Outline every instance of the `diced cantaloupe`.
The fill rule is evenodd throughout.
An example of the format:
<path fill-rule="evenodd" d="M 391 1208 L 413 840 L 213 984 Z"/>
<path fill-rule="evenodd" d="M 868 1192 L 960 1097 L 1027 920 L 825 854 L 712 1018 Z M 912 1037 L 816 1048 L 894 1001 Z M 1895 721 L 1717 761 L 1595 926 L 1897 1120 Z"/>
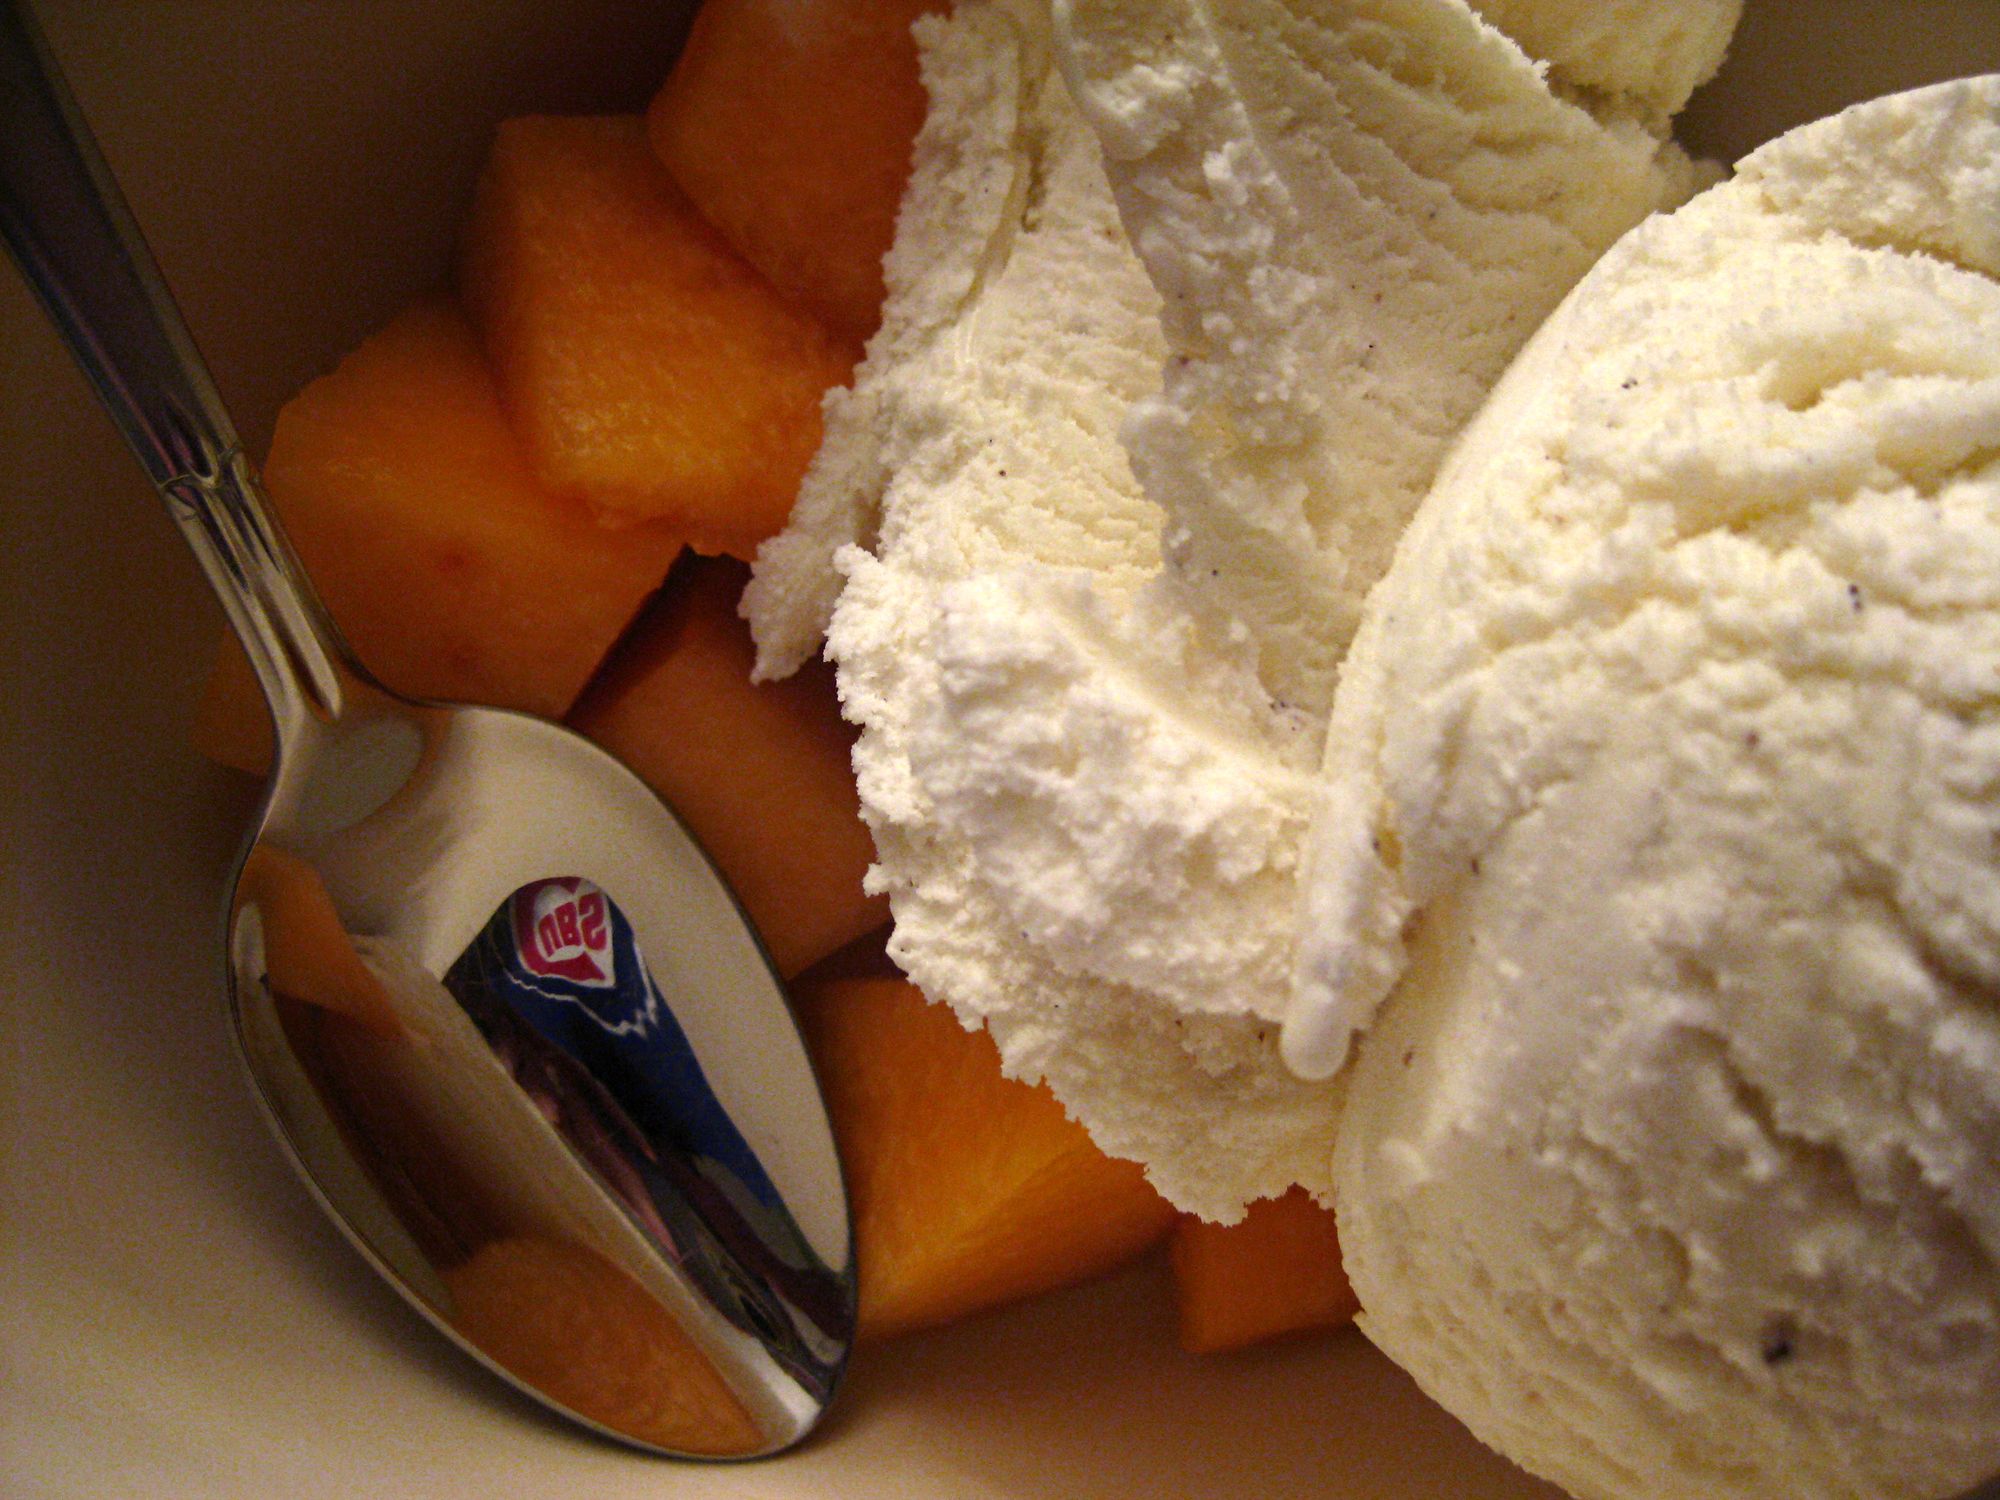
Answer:
<path fill-rule="evenodd" d="M 1333 1212 L 1296 1186 L 1284 1195 L 1251 1203 L 1243 1219 L 1227 1227 L 1184 1215 L 1175 1226 L 1171 1244 L 1182 1347 L 1194 1353 L 1222 1352 L 1291 1333 L 1342 1326 L 1350 1322 L 1359 1308 L 1342 1265 Z"/>
<path fill-rule="evenodd" d="M 845 339 L 864 340 L 877 325 L 884 292 L 882 268 L 927 102 L 909 29 L 917 15 L 944 8 L 943 0 L 706 0 L 674 70 L 647 114 L 652 145 L 709 221 L 779 289 Z"/>
<path fill-rule="evenodd" d="M 887 945 L 893 929 L 885 924 L 829 954 L 796 976 L 797 984 L 808 986 L 843 980 L 870 978 L 903 978 L 902 971 L 888 956 Z"/>
<path fill-rule="evenodd" d="M 752 684 L 753 644 L 735 609 L 748 569 L 726 560 L 691 559 L 638 624 L 568 722 L 627 763 L 676 809 L 715 861 L 753 921 L 781 972 L 792 975 L 888 920 L 886 898 L 863 895 L 862 879 L 874 856 L 851 769 L 852 729 L 841 720 L 830 666 L 819 662 L 784 682 Z"/>
<path fill-rule="evenodd" d="M 804 1028 L 826 1096 L 849 1185 L 859 1270 L 861 1336 L 873 1339 L 937 1323 L 1108 1271 L 1158 1242 L 1173 1222 L 1173 1210 L 1146 1182 L 1138 1165 L 1106 1157 L 1045 1089 L 1005 1078 L 990 1037 L 964 1029 L 947 1008 L 927 1003 L 917 988 L 902 980 L 851 980 L 810 987 L 801 996 Z"/>
<path fill-rule="evenodd" d="M 383 984 L 360 956 L 317 870 L 302 857 L 261 841 L 245 860 L 234 895 L 238 909 L 255 908 L 260 922 L 266 981 L 274 994 L 336 1011 L 387 1037 L 399 1038 L 408 1034 Z"/>
<path fill-rule="evenodd" d="M 496 1362 L 573 1410 L 617 1432 L 677 1451 L 721 1457 L 746 1454 L 763 1446 L 758 1425 L 700 1349 L 656 1301 L 612 1263 L 585 1246 L 544 1236 L 518 1236 L 491 1241 L 442 1274 L 453 1303 L 451 1325 Z"/>
<path fill-rule="evenodd" d="M 785 521 L 803 471 L 819 444 L 821 394 L 850 376 L 854 355 L 778 296 L 700 217 L 649 148 L 637 117 L 527 117 L 502 124 L 479 187 L 462 263 L 462 290 L 493 364 L 507 411 L 528 449 L 535 474 L 551 490 L 586 501 L 600 519 L 617 525 L 656 519 L 679 529 L 696 548 L 746 557 Z"/>
<path fill-rule="evenodd" d="M 679 534 L 660 524 L 607 533 L 579 503 L 553 496 L 533 480 L 500 407 L 477 340 L 461 313 L 447 304 L 422 304 L 401 315 L 282 409 L 263 477 L 273 505 L 328 610 L 363 663 L 389 687 L 406 694 L 562 715 L 682 548 Z M 199 743 L 235 764 L 268 743 L 268 721 L 244 659 L 225 659 L 197 721 Z"/>
<path fill-rule="evenodd" d="M 273 761 L 274 735 L 270 714 L 248 658 L 234 634 L 227 632 L 218 640 L 215 658 L 196 704 L 189 733 L 193 749 L 218 764 L 257 775 L 267 774 Z"/>

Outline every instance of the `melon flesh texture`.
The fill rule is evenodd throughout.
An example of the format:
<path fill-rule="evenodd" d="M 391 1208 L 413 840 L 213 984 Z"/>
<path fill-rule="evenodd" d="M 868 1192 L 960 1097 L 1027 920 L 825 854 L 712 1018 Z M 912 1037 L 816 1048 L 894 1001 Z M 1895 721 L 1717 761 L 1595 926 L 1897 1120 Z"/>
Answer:
<path fill-rule="evenodd" d="M 189 732 L 190 743 L 198 753 L 218 764 L 259 776 L 269 773 L 273 762 L 274 734 L 271 716 L 247 656 L 233 633 L 225 632 L 218 642 L 214 662 L 197 700 Z"/>
<path fill-rule="evenodd" d="M 305 860 L 268 842 L 260 842 L 247 858 L 239 875 L 235 896 L 237 913 L 253 907 L 261 924 L 266 983 L 273 992 L 289 1000 L 320 1006 L 340 1013 L 387 1038 L 400 1039 L 407 1033 L 380 979 L 367 967 L 316 869 Z"/>
<path fill-rule="evenodd" d="M 559 718 L 683 548 L 680 533 L 659 524 L 608 533 L 580 504 L 551 494 L 535 482 L 501 408 L 477 340 L 462 314 L 446 303 L 424 303 L 405 312 L 281 410 L 263 477 L 274 509 L 329 612 L 363 664 L 388 687 L 410 696 L 495 705 Z M 255 771 L 268 766 L 269 719 L 245 658 L 231 641 L 196 719 L 196 745 L 222 762 Z"/>
<path fill-rule="evenodd" d="M 864 895 L 862 881 L 873 856 L 850 763 L 853 731 L 840 717 L 831 668 L 822 662 L 784 682 L 754 684 L 749 680 L 755 649 L 735 607 L 748 571 L 732 561 L 692 559 L 636 626 L 568 720 L 572 726 L 628 764 L 678 812 L 730 883 L 782 974 L 796 973 L 889 920 L 886 898 Z"/>
<path fill-rule="evenodd" d="M 612 1263 L 583 1245 L 541 1236 L 520 1236 L 492 1241 L 442 1275 L 453 1301 L 453 1327 L 500 1365 L 583 1416 L 621 1433 L 680 1452 L 725 1457 L 753 1452 L 765 1441 L 757 1424 L 695 1342 L 653 1298 Z"/>
<path fill-rule="evenodd" d="M 919 990 L 902 979 L 858 979 L 803 988 L 802 1022 L 825 1091 L 853 1207 L 860 1290 L 859 1332 L 871 1340 L 934 1324 L 1103 1273 L 1141 1254 L 1165 1235 L 1175 1216 L 1133 1163 L 1108 1159 L 1044 1088 L 1005 1078 L 991 1038 L 963 1028 L 948 1009 L 927 1003 Z"/>
<path fill-rule="evenodd" d="M 941 0 L 706 0 L 673 72 L 649 109 L 646 121 L 653 147 L 710 223 L 783 294 L 821 319 L 836 335 L 858 343 L 875 331 L 884 294 L 882 265 L 910 167 L 913 141 L 928 108 L 909 27 L 919 15 L 944 8 Z"/>
<path fill-rule="evenodd" d="M 820 442 L 820 397 L 849 376 L 856 355 L 787 303 L 701 219 L 650 150 L 638 117 L 527 117 L 502 124 L 480 183 L 461 268 L 465 302 L 481 333 L 508 412 L 542 484 L 561 495 L 582 500 L 606 524 L 664 521 L 701 550 L 746 557 L 785 522 L 802 473 Z"/>
<path fill-rule="evenodd" d="M 1359 1308 L 1342 1265 L 1333 1212 L 1296 1187 L 1283 1195 L 1250 1203 L 1242 1220 L 1226 1227 L 1184 1214 L 1175 1225 L 1171 1246 L 1182 1347 L 1193 1353 L 1220 1352 L 1303 1331 L 1341 1327 L 1351 1322 Z"/>

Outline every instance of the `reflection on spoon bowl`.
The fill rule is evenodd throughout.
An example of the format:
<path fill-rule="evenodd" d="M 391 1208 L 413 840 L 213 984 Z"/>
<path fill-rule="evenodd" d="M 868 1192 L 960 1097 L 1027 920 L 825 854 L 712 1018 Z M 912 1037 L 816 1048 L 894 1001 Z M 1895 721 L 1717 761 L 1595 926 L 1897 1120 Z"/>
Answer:
<path fill-rule="evenodd" d="M 240 1049 L 278 1135 L 324 1208 L 404 1297 L 462 1345 L 553 1408 L 630 1442 L 679 1455 L 747 1457 L 788 1447 L 812 1427 L 834 1390 L 851 1340 L 855 1302 L 847 1207 L 829 1123 L 778 979 L 732 898 L 686 830 L 632 773 L 565 729 L 512 712 L 411 703 L 380 688 L 347 656 L 281 535 L 201 360 L 38 33 L 15 0 L 0 0 L 0 234 L 166 503 L 240 638 L 272 711 L 277 765 L 231 906 L 229 984 Z M 587 974 L 565 976 L 566 922 L 604 941 Z M 510 993 L 507 943 L 519 957 L 563 958 Z M 553 948 L 537 931 L 554 915 Z"/>

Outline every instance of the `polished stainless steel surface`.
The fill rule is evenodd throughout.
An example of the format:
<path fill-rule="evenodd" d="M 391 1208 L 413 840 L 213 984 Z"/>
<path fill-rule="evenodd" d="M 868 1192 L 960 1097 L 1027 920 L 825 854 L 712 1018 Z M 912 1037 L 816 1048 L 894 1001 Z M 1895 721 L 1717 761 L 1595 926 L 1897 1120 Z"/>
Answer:
<path fill-rule="evenodd" d="M 0 232 L 184 532 L 245 647 L 274 714 L 277 765 L 229 907 L 227 986 L 241 1052 L 277 1135 L 315 1195 L 363 1253 L 431 1321 L 481 1360 L 556 1409 L 643 1448 L 704 1457 L 749 1457 L 785 1448 L 810 1430 L 833 1392 L 852 1336 L 854 1285 L 846 1199 L 828 1121 L 780 984 L 732 898 L 676 818 L 623 766 L 559 727 L 505 711 L 411 703 L 383 690 L 352 663 L 303 581 L 187 333 L 29 17 L 0 0 Z M 582 1049 L 546 1038 L 500 1004 L 468 1001 L 455 965 L 487 931 L 503 931 L 515 893 L 550 880 L 609 895 L 630 944 L 616 1004 L 567 991 L 550 1001 L 588 1035 Z"/>

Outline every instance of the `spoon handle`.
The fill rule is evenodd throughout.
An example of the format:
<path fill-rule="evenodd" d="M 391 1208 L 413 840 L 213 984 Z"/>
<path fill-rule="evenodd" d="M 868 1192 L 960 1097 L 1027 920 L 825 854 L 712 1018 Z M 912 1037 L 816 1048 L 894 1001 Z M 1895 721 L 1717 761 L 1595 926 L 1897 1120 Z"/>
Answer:
<path fill-rule="evenodd" d="M 246 649 L 275 717 L 281 750 L 308 717 L 337 714 L 349 675 L 346 654 L 272 515 L 215 386 L 38 27 L 20 0 L 0 0 L 0 236 L 180 527 Z"/>

